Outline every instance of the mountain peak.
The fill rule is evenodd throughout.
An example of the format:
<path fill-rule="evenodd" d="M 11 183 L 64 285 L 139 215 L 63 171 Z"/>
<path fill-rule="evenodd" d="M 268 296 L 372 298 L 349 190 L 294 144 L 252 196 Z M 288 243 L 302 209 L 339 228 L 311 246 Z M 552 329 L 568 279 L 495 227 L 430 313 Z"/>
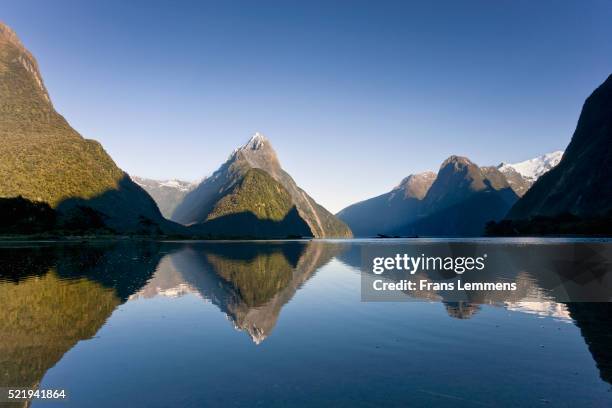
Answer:
<path fill-rule="evenodd" d="M 19 47 L 23 47 L 23 46 L 16 33 L 16 32 L 7 25 L 4 23 L 0 21 L 0 39 L 6 41 L 7 41 L 19 46 Z"/>
<path fill-rule="evenodd" d="M 433 183 L 437 175 L 436 173 L 429 171 L 420 173 L 409 175 L 402 180 L 399 185 L 394 188 L 392 191 L 403 190 L 405 198 L 413 197 L 422 200 Z"/>
<path fill-rule="evenodd" d="M 285 213 L 289 220 L 296 215 L 308 224 L 309 234 L 316 237 L 351 237 L 352 233 L 346 225 L 321 206 L 296 184 L 290 175 L 284 171 L 270 142 L 262 133 L 256 132 L 246 144 L 235 150 L 224 164 L 194 190 L 189 193 L 173 214 L 173 219 L 186 225 L 195 224 L 205 224 L 212 221 L 209 217 L 217 204 L 236 210 L 238 201 L 253 210 L 246 211 L 255 215 L 262 211 L 268 211 L 271 203 L 284 203 L 288 201 L 280 198 L 284 189 L 289 196 L 289 200 L 295 208 L 295 212 Z M 253 236 L 262 233 L 253 234 L 245 224 L 241 234 Z M 262 229 L 267 220 L 284 223 L 286 219 L 279 220 L 262 218 L 265 222 L 257 227 Z M 235 194 L 223 201 L 224 194 L 235 190 Z M 232 217 L 241 213 L 231 210 Z M 240 202 L 242 193 L 248 198 Z M 279 198 L 271 201 L 266 196 Z M 256 222 L 247 225 L 257 226 Z M 254 205 L 262 207 L 254 209 Z"/>
<path fill-rule="evenodd" d="M 90 224 L 89 209 L 101 223 L 95 220 L 96 229 L 103 226 L 119 232 L 156 233 L 163 231 L 178 233 L 185 230 L 179 226 L 164 220 L 155 202 L 122 171 L 98 142 L 84 138 L 53 108 L 44 84 L 35 58 L 23 45 L 14 31 L 5 24 L 0 23 L 0 99 L 2 106 L 0 110 L 0 139 L 2 143 L 0 150 L 0 197 L 22 197 L 27 200 L 47 203 L 58 215 L 59 223 L 74 222 L 75 227 L 88 229 Z"/>
<path fill-rule="evenodd" d="M 269 144 L 268 140 L 263 134 L 259 132 L 255 132 L 251 137 L 247 143 L 242 147 L 242 149 L 251 150 L 258 150 L 262 148 L 267 144 Z"/>
<path fill-rule="evenodd" d="M 12 76 L 5 76 L 12 79 L 6 81 L 6 86 L 0 89 L 0 98 L 4 101 L 10 100 L 14 101 L 11 109 L 5 110 L 4 114 L 10 113 L 13 114 L 27 112 L 31 114 L 34 111 L 38 111 L 33 114 L 40 116 L 40 109 L 32 109 L 34 104 L 46 112 L 41 116 L 45 116 L 47 112 L 51 107 L 51 102 L 40 73 L 38 65 L 34 57 L 23 45 L 14 30 L 0 21 L 0 73 L 10 72 Z M 16 106 L 17 102 L 22 102 L 25 106 Z"/>
<path fill-rule="evenodd" d="M 554 151 L 531 159 L 516 163 L 501 163 L 498 167 L 499 170 L 503 172 L 509 172 L 513 170 L 529 181 L 533 182 L 558 164 L 563 156 L 563 151 Z"/>
<path fill-rule="evenodd" d="M 250 167 L 265 169 L 267 172 L 276 176 L 281 169 L 280 163 L 270 141 L 260 132 L 256 132 L 248 141 L 247 143 L 233 151 L 228 160 L 230 162 L 242 162 L 246 161 Z"/>
<path fill-rule="evenodd" d="M 452 155 L 446 159 L 442 164 L 440 168 L 441 169 L 442 169 L 452 164 L 455 168 L 459 168 L 465 166 L 474 165 L 474 163 L 466 157 L 454 155 Z"/>

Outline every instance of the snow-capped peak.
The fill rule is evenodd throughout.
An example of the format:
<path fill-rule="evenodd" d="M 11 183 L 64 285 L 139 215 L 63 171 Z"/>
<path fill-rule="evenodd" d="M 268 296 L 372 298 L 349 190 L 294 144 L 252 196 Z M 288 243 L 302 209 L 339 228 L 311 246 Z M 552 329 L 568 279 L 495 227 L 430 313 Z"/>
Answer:
<path fill-rule="evenodd" d="M 545 154 L 532 159 L 516 163 L 501 163 L 498 167 L 499 170 L 503 172 L 511 169 L 517 172 L 530 181 L 534 181 L 559 163 L 563 155 L 563 151 L 556 151 L 554 152 Z"/>
<path fill-rule="evenodd" d="M 244 146 L 243 148 L 246 149 L 256 150 L 259 149 L 264 146 L 265 142 L 267 142 L 266 138 L 263 134 L 259 132 L 255 132 L 255 133 Z"/>

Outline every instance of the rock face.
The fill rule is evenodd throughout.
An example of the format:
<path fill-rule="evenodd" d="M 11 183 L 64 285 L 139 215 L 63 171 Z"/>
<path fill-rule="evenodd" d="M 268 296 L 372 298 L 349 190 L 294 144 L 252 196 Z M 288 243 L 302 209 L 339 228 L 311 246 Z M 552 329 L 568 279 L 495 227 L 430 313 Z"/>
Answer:
<path fill-rule="evenodd" d="M 173 179 L 174 180 L 154 180 L 132 176 L 132 180 L 146 191 L 156 202 L 162 214 L 165 218 L 170 219 L 175 209 L 182 200 L 184 199 L 185 195 L 195 188 L 196 184 L 185 181 Z"/>
<path fill-rule="evenodd" d="M 349 225 L 355 236 L 362 237 L 375 236 L 379 234 L 386 234 L 415 219 L 418 214 L 419 206 L 437 176 L 431 171 L 418 174 L 411 175 L 402 180 L 399 185 L 389 192 L 381 195 L 349 206 L 339 212 L 336 216 Z"/>
<path fill-rule="evenodd" d="M 519 197 L 522 197 L 530 188 L 534 181 L 529 180 L 520 173 L 511 167 L 498 167 L 498 169 L 506 178 L 506 179 L 513 190 Z"/>
<path fill-rule="evenodd" d="M 307 235 L 319 238 L 332 237 L 352 237 L 351 231 L 345 224 L 317 203 L 297 185 L 290 175 L 283 170 L 275 152 L 268 139 L 257 132 L 245 145 L 234 151 L 222 166 L 185 197 L 175 210 L 172 219 L 185 225 L 196 225 L 204 231 L 222 232 L 222 225 L 232 226 L 231 236 L 241 236 L 245 232 L 260 231 L 257 237 L 270 237 L 262 231 L 275 231 L 274 237 L 284 237 L 290 235 Z M 308 233 L 304 234 L 303 225 L 296 217 L 304 221 L 308 228 Z M 250 226 L 240 232 L 240 224 Z"/>
<path fill-rule="evenodd" d="M 563 155 L 563 151 L 557 151 L 545 154 L 538 157 L 521 162 L 512 164 L 506 163 L 502 163 L 496 168 L 505 175 L 510 185 L 519 197 L 522 197 L 538 178 L 556 166 L 560 161 Z"/>
<path fill-rule="evenodd" d="M 465 157 L 452 156 L 443 162 L 436 178 L 418 207 L 416 219 L 395 230 L 393 234 L 402 235 L 448 236 L 478 236 L 483 234 L 486 221 L 501 219 L 518 198 L 503 175 L 494 167 L 485 167 L 481 168 Z"/>
<path fill-rule="evenodd" d="M 525 219 L 535 216 L 554 216 L 567 212 L 585 218 L 609 215 L 612 209 L 612 75 L 585 100 L 577 126 L 571 141 L 558 165 L 538 179 L 528 192 L 514 205 L 508 214 L 509 219 Z"/>
<path fill-rule="evenodd" d="M 164 220 L 155 203 L 148 194 L 132 181 L 128 175 L 118 168 L 99 143 L 80 136 L 54 108 L 41 76 L 36 60 L 24 47 L 11 29 L 0 22 L 0 197 L 13 197 L 22 196 L 28 200 L 47 203 L 65 217 L 69 217 L 77 209 L 90 208 L 111 229 L 123 232 L 134 232 L 180 228 Z"/>

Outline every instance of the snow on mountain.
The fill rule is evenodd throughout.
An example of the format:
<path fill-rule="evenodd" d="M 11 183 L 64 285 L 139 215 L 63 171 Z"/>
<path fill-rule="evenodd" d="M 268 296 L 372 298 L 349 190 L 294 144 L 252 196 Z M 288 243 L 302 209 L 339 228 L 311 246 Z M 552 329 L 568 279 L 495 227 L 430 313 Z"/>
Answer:
<path fill-rule="evenodd" d="M 172 216 L 174 210 L 183 199 L 187 193 L 193 190 L 198 184 L 197 182 L 191 182 L 174 179 L 166 180 L 155 180 L 131 176 L 132 180 L 146 191 L 154 199 L 162 213 L 162 215 L 168 219 Z"/>
<path fill-rule="evenodd" d="M 174 179 L 172 180 L 160 181 L 159 184 L 160 187 L 164 187 L 173 188 L 177 189 L 181 191 L 189 191 L 193 188 L 193 184 L 192 183 Z"/>
<path fill-rule="evenodd" d="M 187 192 L 193 189 L 197 184 L 192 182 L 175 179 L 163 180 L 156 180 L 143 178 L 132 176 L 132 180 L 139 185 L 144 188 L 156 188 L 165 187 L 177 190 L 183 192 Z"/>
<path fill-rule="evenodd" d="M 532 183 L 545 173 L 557 165 L 563 156 L 563 151 L 556 151 L 554 152 L 545 154 L 532 159 L 512 164 L 510 163 L 503 163 L 498 166 L 498 169 L 503 172 L 513 170 L 517 172 Z"/>
<path fill-rule="evenodd" d="M 263 147 L 264 143 L 267 142 L 267 138 L 261 133 L 259 132 L 255 132 L 255 133 L 250 139 L 245 146 L 242 147 L 242 149 L 247 149 L 256 150 L 262 147 Z"/>

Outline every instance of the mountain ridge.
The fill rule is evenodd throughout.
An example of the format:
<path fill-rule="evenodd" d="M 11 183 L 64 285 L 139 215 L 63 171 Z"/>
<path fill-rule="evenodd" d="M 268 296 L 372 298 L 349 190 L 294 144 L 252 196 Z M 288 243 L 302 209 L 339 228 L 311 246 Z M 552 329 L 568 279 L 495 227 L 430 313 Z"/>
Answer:
<path fill-rule="evenodd" d="M 357 236 L 396 235 L 415 235 L 416 232 L 402 231 L 400 227 L 406 226 L 419 218 L 423 218 L 428 216 L 422 208 L 425 197 L 439 173 L 429 171 L 407 176 L 394 188 L 386 193 L 349 205 L 337 213 L 338 217 L 347 222 Z M 475 174 L 482 173 L 482 175 L 470 181 L 477 190 L 485 188 L 485 181 L 495 189 L 505 189 L 509 186 L 517 196 L 521 196 L 528 190 L 532 183 L 556 165 L 562 156 L 563 151 L 554 151 L 517 163 L 502 163 L 496 166 L 484 166 L 474 170 Z M 441 169 L 451 164 L 453 168 L 473 164 L 468 158 L 457 155 L 452 155 L 441 164 Z M 419 192 L 405 190 L 405 184 L 424 176 L 431 178 L 429 183 L 420 183 Z M 503 202 L 512 202 L 515 198 L 506 191 Z M 403 191 L 405 195 L 403 200 L 398 200 Z M 446 188 L 454 183 L 448 182 Z M 507 204 L 501 204 L 502 208 Z"/>

